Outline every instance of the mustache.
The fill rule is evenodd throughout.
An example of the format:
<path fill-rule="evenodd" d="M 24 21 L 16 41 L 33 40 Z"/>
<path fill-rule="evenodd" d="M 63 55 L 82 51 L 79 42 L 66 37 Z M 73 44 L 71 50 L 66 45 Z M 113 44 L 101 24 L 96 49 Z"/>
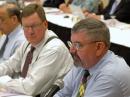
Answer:
<path fill-rule="evenodd" d="M 78 67 L 79 66 L 83 66 L 83 64 L 80 58 L 76 52 L 71 54 L 74 60 L 74 65 Z"/>

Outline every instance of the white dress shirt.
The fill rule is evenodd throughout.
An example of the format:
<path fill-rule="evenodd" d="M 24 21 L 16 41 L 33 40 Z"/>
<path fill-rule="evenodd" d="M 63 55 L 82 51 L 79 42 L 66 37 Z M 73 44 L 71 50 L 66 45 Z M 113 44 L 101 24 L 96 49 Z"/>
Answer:
<path fill-rule="evenodd" d="M 23 78 L 19 76 L 19 78 L 15 79 L 13 79 L 2 85 L 17 92 L 26 94 L 27 95 L 36 95 L 42 92 L 43 92 L 43 94 L 47 92 L 50 87 L 54 82 L 57 79 L 62 79 L 65 74 L 69 71 L 73 63 L 73 60 L 70 53 L 69 52 L 68 48 L 65 45 L 60 39 L 55 38 L 50 41 L 45 45 L 44 45 L 48 38 L 52 36 L 56 36 L 52 31 L 48 30 L 46 32 L 45 39 L 44 39 L 37 45 L 35 50 L 33 54 L 33 57 L 32 62 L 29 66 L 29 70 L 28 70 L 26 78 Z M 16 71 L 16 73 L 21 72 L 22 69 L 25 61 L 26 57 L 27 54 L 30 49 L 30 44 L 28 47 L 28 42 L 27 42 L 23 45 L 22 45 L 10 59 L 4 63 L 0 64 L 0 76 L 6 75 L 10 75 L 11 77 Z M 0 80 L 2 80 L 1 78 Z"/>

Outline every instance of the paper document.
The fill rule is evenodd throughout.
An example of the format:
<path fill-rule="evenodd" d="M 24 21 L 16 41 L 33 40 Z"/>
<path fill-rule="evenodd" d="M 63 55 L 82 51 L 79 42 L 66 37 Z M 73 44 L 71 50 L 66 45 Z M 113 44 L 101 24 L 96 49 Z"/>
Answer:
<path fill-rule="evenodd" d="M 33 97 L 31 96 L 25 95 L 14 91 L 12 90 L 8 90 L 4 89 L 0 91 L 0 97 Z"/>
<path fill-rule="evenodd" d="M 10 78 L 7 74 L 6 76 L 1 76 L 0 79 L 0 97 L 33 97 L 31 96 L 25 95 L 17 92 L 13 90 L 8 89 L 3 85 L 5 84 L 9 81 L 11 80 L 11 76 Z"/>

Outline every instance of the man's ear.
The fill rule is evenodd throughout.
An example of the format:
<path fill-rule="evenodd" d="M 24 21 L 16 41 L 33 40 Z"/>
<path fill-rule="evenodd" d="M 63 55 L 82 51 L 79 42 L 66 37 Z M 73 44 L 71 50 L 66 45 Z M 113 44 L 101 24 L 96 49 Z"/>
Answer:
<path fill-rule="evenodd" d="M 97 48 L 96 52 L 96 56 L 98 56 L 103 55 L 101 54 L 105 52 L 104 51 L 106 48 L 106 44 L 103 42 L 96 42 L 96 50 Z"/>
<path fill-rule="evenodd" d="M 18 20 L 17 16 L 11 16 L 12 23 L 17 23 L 18 21 Z"/>
<path fill-rule="evenodd" d="M 45 27 L 48 28 L 48 22 L 46 20 L 43 22 Z"/>

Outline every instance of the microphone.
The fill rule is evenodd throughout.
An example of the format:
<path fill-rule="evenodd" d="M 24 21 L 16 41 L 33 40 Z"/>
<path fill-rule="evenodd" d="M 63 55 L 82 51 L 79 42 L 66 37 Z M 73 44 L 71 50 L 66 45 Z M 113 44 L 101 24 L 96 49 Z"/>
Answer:
<path fill-rule="evenodd" d="M 45 95 L 44 97 L 53 97 L 55 93 L 59 91 L 59 90 L 63 88 L 64 84 L 63 80 L 59 79 L 60 80 L 56 80 L 55 82 Z"/>

